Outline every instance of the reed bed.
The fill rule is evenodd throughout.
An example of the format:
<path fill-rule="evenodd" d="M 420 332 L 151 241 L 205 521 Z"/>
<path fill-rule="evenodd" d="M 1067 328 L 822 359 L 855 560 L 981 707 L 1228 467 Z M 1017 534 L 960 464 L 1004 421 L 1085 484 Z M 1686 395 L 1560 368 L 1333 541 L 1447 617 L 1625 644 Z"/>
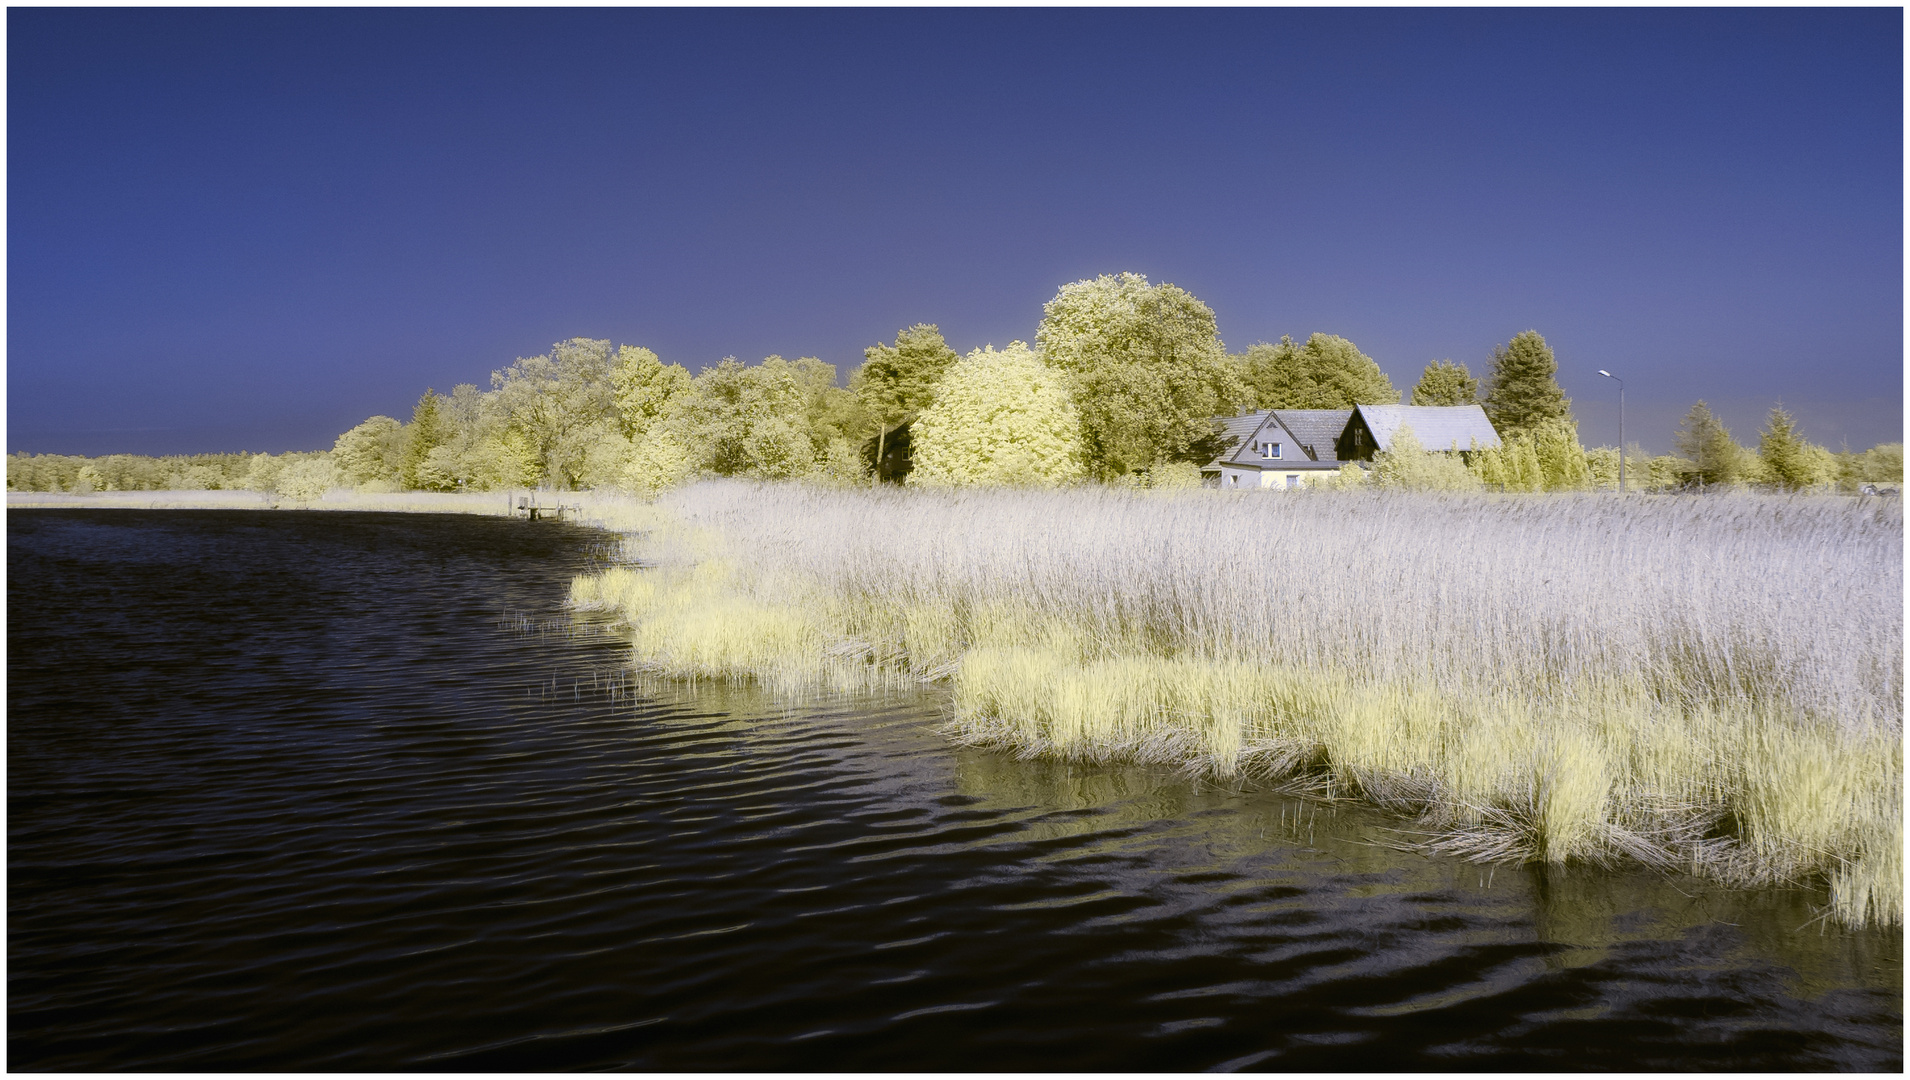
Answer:
<path fill-rule="evenodd" d="M 1902 518 L 1896 501 L 1764 496 L 1475 496 L 1342 492 L 848 490 L 728 482 L 700 484 L 622 513 L 632 563 L 575 581 L 572 603 L 622 615 L 642 667 L 673 676 L 760 681 L 787 694 L 941 680 L 951 687 L 951 735 L 967 743 L 1077 760 L 1166 762 L 1220 777 L 1250 777 L 1385 805 L 1417 817 L 1421 845 L 1478 859 L 1639 860 L 1742 883 L 1827 881 L 1833 916 L 1850 924 L 1901 922 Z"/>

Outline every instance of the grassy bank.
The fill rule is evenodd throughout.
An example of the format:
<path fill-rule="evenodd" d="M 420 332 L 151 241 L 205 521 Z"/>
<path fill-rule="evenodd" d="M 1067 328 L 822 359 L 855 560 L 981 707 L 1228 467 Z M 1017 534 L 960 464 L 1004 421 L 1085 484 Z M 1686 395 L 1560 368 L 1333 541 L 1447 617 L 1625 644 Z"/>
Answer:
<path fill-rule="evenodd" d="M 757 680 L 786 692 L 944 680 L 952 687 L 954 737 L 976 744 L 1074 759 L 1172 762 L 1220 776 L 1252 776 L 1370 800 L 1416 815 L 1431 846 L 1480 858 L 1642 860 L 1743 883 L 1828 880 L 1836 917 L 1854 923 L 1901 920 L 1902 522 L 1895 502 L 1772 496 L 1454 497 L 1343 493 L 876 491 L 710 482 L 627 512 L 634 565 L 577 580 L 572 601 L 623 615 L 642 665 L 675 676 Z"/>

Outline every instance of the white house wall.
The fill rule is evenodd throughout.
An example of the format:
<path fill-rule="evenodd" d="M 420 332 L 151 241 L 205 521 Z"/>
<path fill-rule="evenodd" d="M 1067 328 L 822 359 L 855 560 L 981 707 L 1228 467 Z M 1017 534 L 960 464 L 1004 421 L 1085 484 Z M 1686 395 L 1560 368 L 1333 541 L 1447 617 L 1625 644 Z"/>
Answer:
<path fill-rule="evenodd" d="M 1244 489 L 1261 490 L 1272 490 L 1303 486 L 1326 476 L 1337 476 L 1337 472 L 1320 472 L 1317 477 L 1306 472 L 1293 472 L 1241 469 L 1221 466 L 1219 487 L 1223 489 L 1240 490 Z"/>

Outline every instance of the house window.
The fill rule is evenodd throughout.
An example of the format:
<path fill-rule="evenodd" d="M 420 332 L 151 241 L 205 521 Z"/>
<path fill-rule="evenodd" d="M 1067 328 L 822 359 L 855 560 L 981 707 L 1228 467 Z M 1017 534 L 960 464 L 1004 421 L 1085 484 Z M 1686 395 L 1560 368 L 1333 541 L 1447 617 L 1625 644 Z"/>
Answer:
<path fill-rule="evenodd" d="M 1300 486 L 1300 476 L 1293 474 L 1286 475 L 1286 486 L 1289 488 L 1296 488 Z"/>
<path fill-rule="evenodd" d="M 1281 458 L 1281 444 L 1274 442 L 1269 442 L 1261 444 L 1261 454 L 1263 458 L 1270 459 L 1277 459 Z"/>

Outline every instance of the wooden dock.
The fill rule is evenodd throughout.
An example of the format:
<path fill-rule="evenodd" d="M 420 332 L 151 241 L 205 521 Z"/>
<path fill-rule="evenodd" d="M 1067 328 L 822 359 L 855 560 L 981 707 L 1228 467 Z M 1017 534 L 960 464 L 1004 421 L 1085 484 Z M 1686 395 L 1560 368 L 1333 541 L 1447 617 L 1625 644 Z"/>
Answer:
<path fill-rule="evenodd" d="M 526 496 L 519 496 L 512 510 L 512 516 L 525 517 L 532 521 L 543 520 L 565 521 L 567 514 L 570 520 L 575 521 L 581 513 L 581 504 L 540 503 L 536 497 Z"/>

